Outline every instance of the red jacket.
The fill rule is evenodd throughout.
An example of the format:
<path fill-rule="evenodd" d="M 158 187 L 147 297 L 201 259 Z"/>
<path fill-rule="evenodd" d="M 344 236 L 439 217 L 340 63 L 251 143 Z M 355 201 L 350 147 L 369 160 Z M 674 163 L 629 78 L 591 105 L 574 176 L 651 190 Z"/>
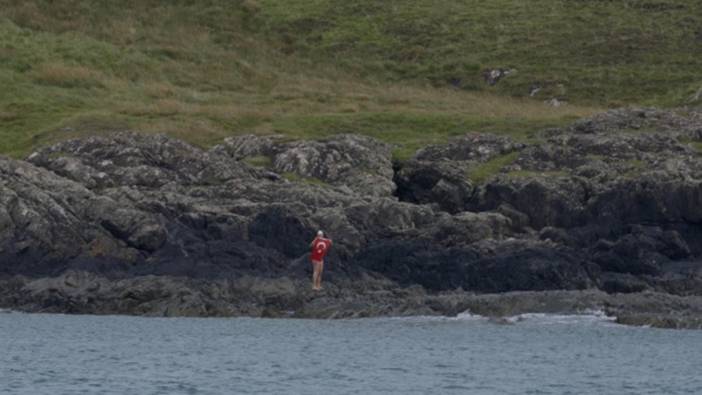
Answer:
<path fill-rule="evenodd" d="M 323 260 L 332 244 L 331 240 L 325 238 L 317 237 L 312 243 L 311 260 L 316 261 L 321 261 Z"/>

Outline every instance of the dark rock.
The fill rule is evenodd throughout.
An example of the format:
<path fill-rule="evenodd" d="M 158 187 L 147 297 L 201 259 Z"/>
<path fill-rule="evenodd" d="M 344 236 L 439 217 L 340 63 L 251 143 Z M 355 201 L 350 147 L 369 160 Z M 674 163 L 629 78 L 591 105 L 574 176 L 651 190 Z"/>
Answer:
<path fill-rule="evenodd" d="M 397 195 L 401 200 L 420 204 L 435 203 L 443 210 L 453 213 L 466 210 L 475 198 L 477 190 L 470 180 L 470 176 L 474 170 L 484 163 L 496 158 L 503 157 L 523 148 L 523 144 L 517 143 L 506 137 L 476 134 L 470 134 L 463 137 L 455 138 L 447 145 L 431 146 L 419 150 L 413 158 L 402 166 L 396 173 Z"/>
<path fill-rule="evenodd" d="M 430 290 L 443 290 L 459 288 L 484 292 L 501 292 L 513 290 L 581 289 L 590 286 L 592 282 L 583 262 L 571 252 L 554 250 L 542 245 L 531 245 L 527 247 L 517 244 L 501 244 L 502 249 L 495 251 L 492 257 L 475 248 L 439 248 L 434 244 L 411 241 L 397 241 L 389 243 L 380 243 L 370 247 L 356 257 L 358 264 L 382 274 L 403 284 L 419 284 Z"/>
<path fill-rule="evenodd" d="M 642 292 L 650 289 L 649 284 L 633 275 L 629 274 L 611 273 L 607 272 L 602 276 L 600 288 L 604 291 L 610 293 L 631 293 Z"/>
<path fill-rule="evenodd" d="M 474 187 L 468 179 L 466 172 L 462 167 L 451 162 L 411 162 L 403 167 L 396 175 L 395 180 L 397 187 L 397 196 L 403 201 L 422 204 L 435 203 L 442 209 L 452 213 L 459 212 L 465 210 L 466 204 L 472 197 L 474 193 Z"/>
<path fill-rule="evenodd" d="M 508 204 L 516 210 L 528 216 L 530 226 L 538 230 L 547 226 L 563 227 L 567 228 L 584 224 L 583 214 L 587 200 L 588 190 L 586 186 L 578 180 L 567 177 L 548 178 L 544 177 L 526 178 L 509 178 L 503 177 L 487 184 L 484 188 L 476 206 L 481 209 L 493 210 L 504 204 Z"/>
<path fill-rule="evenodd" d="M 320 317 L 355 317 L 388 314 L 457 314 L 480 298 L 467 292 L 492 292 L 600 289 L 620 296 L 597 295 L 566 300 L 596 300 L 632 322 L 661 319 L 661 325 L 693 325 L 696 305 L 688 300 L 702 293 L 702 160 L 689 141 L 702 141 L 702 115 L 694 111 L 681 112 L 630 108 L 600 114 L 566 127 L 541 131 L 528 143 L 519 143 L 507 137 L 473 133 L 421 150 L 406 163 L 391 163 L 390 146 L 367 137 L 343 135 L 317 141 L 286 141 L 278 137 L 238 136 L 206 151 L 166 136 L 124 133 L 64 142 L 35 152 L 25 162 L 0 157 L 0 276 L 6 287 L 0 293 L 0 307 L 20 308 L 30 311 L 172 315 L 232 315 Z M 321 228 L 335 241 L 325 267 L 326 290 L 320 295 L 309 293 L 308 243 Z M 661 313 L 663 307 L 678 308 L 690 312 L 684 318 Z M 646 291 L 657 292 L 650 305 L 633 296 Z M 498 297 L 503 308 L 512 304 Z"/>
<path fill-rule="evenodd" d="M 496 210 L 498 212 L 504 216 L 510 219 L 513 230 L 518 232 L 524 230 L 530 225 L 529 217 L 525 214 L 517 210 L 508 203 L 503 203 L 498 206 Z"/>
<path fill-rule="evenodd" d="M 275 206 L 268 208 L 256 216 L 250 224 L 248 233 L 251 241 L 264 248 L 273 249 L 280 251 L 287 257 L 292 258 L 302 255 L 308 250 L 308 246 L 310 239 L 309 235 L 317 233 L 315 229 L 305 225 L 295 214 L 290 212 L 285 207 Z"/>
<path fill-rule="evenodd" d="M 547 226 L 541 229 L 539 233 L 539 239 L 553 242 L 564 245 L 571 246 L 575 245 L 576 241 L 574 240 L 572 235 L 566 229 Z"/>

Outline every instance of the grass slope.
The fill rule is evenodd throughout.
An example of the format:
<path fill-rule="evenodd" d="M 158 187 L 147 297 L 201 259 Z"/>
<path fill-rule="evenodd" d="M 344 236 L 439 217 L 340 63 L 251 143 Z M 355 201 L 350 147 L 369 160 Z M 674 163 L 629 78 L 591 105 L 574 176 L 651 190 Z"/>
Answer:
<path fill-rule="evenodd" d="M 358 0 L 350 2 L 343 0 L 259 0 L 266 30 L 276 33 L 283 50 L 321 60 L 330 59 L 361 75 L 392 80 L 422 79 L 440 85 L 452 82 L 470 90 L 484 90 L 482 71 L 494 68 L 508 68 L 518 70 L 490 90 L 516 96 L 527 96 L 535 86 L 541 87 L 536 97 L 549 98 L 554 96 L 580 103 L 615 105 L 638 103 L 657 105 L 679 104 L 702 88 L 702 78 L 698 71 L 702 64 L 702 2 L 695 0 L 493 0 L 488 2 L 476 0 Z"/>
<path fill-rule="evenodd" d="M 293 138 L 318 138 L 342 132 L 364 133 L 397 145 L 396 156 L 403 159 L 421 146 L 471 131 L 488 131 L 526 138 L 539 128 L 560 125 L 613 103 L 679 103 L 699 81 L 692 69 L 699 66 L 699 40 L 690 35 L 700 7 L 689 1 L 660 2 L 676 7 L 651 14 L 630 2 L 533 1 L 528 8 L 518 1 L 497 0 L 493 2 L 414 0 L 410 1 L 264 0 L 141 1 L 75 0 L 0 0 L 0 153 L 21 157 L 40 145 L 71 137 L 133 128 L 144 132 L 164 132 L 205 147 L 227 136 L 244 133 L 283 134 Z M 518 72 L 489 89 L 481 80 L 481 69 L 500 66 L 518 68 Z M 525 88 L 537 80 L 544 85 L 539 99 L 524 98 Z M 542 99 L 557 95 L 573 103 L 557 109 L 546 106 Z M 619 41 L 646 46 L 634 51 L 614 44 Z"/>

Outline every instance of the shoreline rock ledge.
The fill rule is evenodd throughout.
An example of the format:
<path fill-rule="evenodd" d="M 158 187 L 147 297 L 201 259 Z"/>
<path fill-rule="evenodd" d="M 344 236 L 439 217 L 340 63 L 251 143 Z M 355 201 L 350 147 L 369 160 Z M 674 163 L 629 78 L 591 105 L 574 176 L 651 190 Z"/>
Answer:
<path fill-rule="evenodd" d="M 166 136 L 126 132 L 67 141 L 33 152 L 25 161 L 0 157 L 0 308 L 32 312 L 190 316 L 247 316 L 332 318 L 396 315 L 455 315 L 467 311 L 496 318 L 530 312 L 569 313 L 600 310 L 626 324 L 679 328 L 702 328 L 702 142 L 702 112 L 625 109 L 602 113 L 563 128 L 543 130 L 525 143 L 502 135 L 467 133 L 444 144 L 426 147 L 404 163 L 393 163 L 390 145 L 362 136 L 348 134 L 317 141 L 290 141 L 274 136 L 238 135 L 206 151 Z M 325 291 L 312 294 L 308 282 L 307 243 L 317 229 L 324 229 L 336 241 L 325 272 Z"/>

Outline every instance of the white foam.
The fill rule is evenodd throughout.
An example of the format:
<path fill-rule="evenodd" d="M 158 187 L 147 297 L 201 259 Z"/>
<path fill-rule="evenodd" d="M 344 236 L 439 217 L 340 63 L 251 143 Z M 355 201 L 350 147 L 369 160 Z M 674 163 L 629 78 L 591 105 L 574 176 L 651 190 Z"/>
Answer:
<path fill-rule="evenodd" d="M 489 317 L 480 315 L 467 311 L 459 314 L 455 317 L 446 317 L 447 320 L 474 321 L 493 320 L 500 323 L 515 324 L 523 322 L 546 324 L 577 324 L 600 323 L 612 323 L 616 321 L 616 317 L 608 316 L 603 310 L 593 310 L 589 309 L 578 312 L 566 314 L 538 313 L 525 313 L 512 316 L 498 317 Z"/>
<path fill-rule="evenodd" d="M 488 320 L 488 317 L 470 313 L 470 312 L 459 313 L 459 314 L 455 316 L 431 315 L 398 316 L 393 316 L 381 319 L 397 320 L 406 321 L 422 321 L 420 322 L 429 321 L 473 321 Z"/>
<path fill-rule="evenodd" d="M 411 315 L 407 316 L 399 316 L 379 317 L 375 317 L 367 318 L 373 320 L 382 320 L 403 321 L 438 321 L 447 319 L 448 317 L 436 315 L 437 316 L 427 315 Z"/>
<path fill-rule="evenodd" d="M 602 310 L 588 310 L 565 314 L 539 313 L 525 313 L 512 316 L 498 317 L 491 317 L 473 313 L 468 310 L 455 316 L 425 315 L 388 317 L 384 319 L 420 322 L 432 321 L 453 322 L 457 321 L 466 322 L 491 321 L 508 324 L 529 323 L 543 324 L 548 325 L 612 323 L 616 322 L 616 317 L 609 316 Z"/>
<path fill-rule="evenodd" d="M 545 324 L 584 324 L 601 323 L 614 322 L 616 317 L 607 316 L 605 312 L 600 310 L 587 310 L 571 314 L 557 314 L 535 313 L 526 313 L 508 317 L 504 319 L 511 323 L 526 322 Z"/>
<path fill-rule="evenodd" d="M 466 312 L 460 313 L 455 317 L 449 317 L 450 319 L 464 321 L 473 321 L 488 320 L 489 318 L 485 316 L 474 314 L 468 311 L 464 311 Z"/>

